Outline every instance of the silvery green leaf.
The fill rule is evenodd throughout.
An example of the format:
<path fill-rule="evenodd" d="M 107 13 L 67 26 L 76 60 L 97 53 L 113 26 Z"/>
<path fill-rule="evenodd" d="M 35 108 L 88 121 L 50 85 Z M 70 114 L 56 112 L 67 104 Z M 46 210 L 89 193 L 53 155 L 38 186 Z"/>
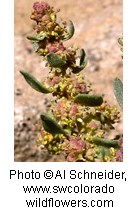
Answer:
<path fill-rule="evenodd" d="M 55 54 L 55 53 L 52 52 L 47 55 L 47 60 L 51 67 L 55 67 L 59 68 L 65 65 L 66 65 L 66 61 L 61 58 L 60 56 Z"/>
<path fill-rule="evenodd" d="M 46 33 L 41 33 L 41 34 L 37 36 L 38 35 L 35 35 L 27 36 L 27 39 L 39 42 L 40 41 L 44 40 L 47 36 L 46 37 Z"/>
<path fill-rule="evenodd" d="M 69 22 L 69 26 L 68 30 L 69 28 L 67 36 L 63 39 L 63 40 L 67 41 L 65 40 L 68 40 L 73 37 L 75 30 L 73 22 L 70 20 Z"/>
<path fill-rule="evenodd" d="M 34 76 L 29 73 L 22 70 L 20 70 L 20 72 L 23 76 L 28 84 L 34 89 L 39 92 L 44 93 L 46 94 L 52 92 L 49 90 L 40 83 Z"/>
<path fill-rule="evenodd" d="M 103 97 L 98 95 L 84 94 L 78 94 L 75 98 L 75 102 L 78 103 L 82 104 L 83 105 L 94 107 L 95 106 L 100 106 L 103 102 Z"/>
<path fill-rule="evenodd" d="M 87 63 L 87 59 L 86 54 L 84 49 L 81 49 L 80 52 L 80 66 L 77 66 L 73 67 L 72 72 L 76 74 L 77 73 L 78 73 L 84 69 L 86 67 Z"/>
<path fill-rule="evenodd" d="M 95 135 L 92 139 L 95 144 L 99 146 L 111 147 L 118 148 L 119 148 L 119 141 L 117 140 L 110 140 L 102 138 L 96 136 Z"/>
<path fill-rule="evenodd" d="M 64 130 L 62 128 L 55 120 L 45 113 L 42 113 L 40 117 L 41 117 L 43 127 L 45 130 L 46 131 L 54 135 L 55 134 L 66 134 Z"/>
<path fill-rule="evenodd" d="M 121 108 L 123 108 L 123 84 L 121 80 L 119 78 L 115 78 L 113 85 L 114 87 L 114 93 L 116 97 L 117 101 Z"/>

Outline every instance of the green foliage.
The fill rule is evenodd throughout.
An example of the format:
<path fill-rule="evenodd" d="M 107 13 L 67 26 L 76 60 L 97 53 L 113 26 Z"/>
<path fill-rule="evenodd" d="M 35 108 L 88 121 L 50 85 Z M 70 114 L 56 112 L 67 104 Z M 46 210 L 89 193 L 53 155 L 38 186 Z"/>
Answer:
<path fill-rule="evenodd" d="M 113 85 L 114 85 L 114 93 L 118 102 L 118 103 L 122 109 L 123 107 L 123 84 L 121 80 L 119 78 L 115 78 Z"/>
<path fill-rule="evenodd" d="M 49 90 L 40 83 L 34 76 L 29 73 L 22 70 L 20 70 L 20 72 L 23 76 L 28 84 L 34 89 L 39 92 L 47 94 L 51 92 L 50 90 Z"/>
<path fill-rule="evenodd" d="M 84 94 L 80 94 L 75 97 L 75 101 L 76 103 L 80 103 L 80 104 L 93 107 L 95 106 L 99 106 L 103 103 L 103 99 L 102 96 L 96 95 Z"/>
<path fill-rule="evenodd" d="M 119 148 L 119 145 L 118 140 L 112 140 L 104 139 L 96 136 L 92 138 L 93 142 L 97 145 L 100 146 L 104 146 L 109 148 L 110 147 Z"/>
<path fill-rule="evenodd" d="M 67 40 L 71 39 L 73 37 L 75 30 L 73 22 L 70 20 L 69 23 L 68 32 L 66 37 L 62 39 L 66 41 Z"/>
<path fill-rule="evenodd" d="M 64 66 L 65 64 L 66 66 L 66 61 L 62 59 L 59 55 L 57 55 L 54 53 L 49 53 L 47 56 L 47 60 L 51 68 L 52 67 L 59 68 Z"/>
<path fill-rule="evenodd" d="M 53 119 L 45 113 L 42 113 L 40 117 L 41 117 L 43 127 L 45 130 L 46 131 L 52 134 L 53 135 L 58 134 L 62 134 L 66 135 L 65 131 L 64 131 L 60 125 Z"/>
<path fill-rule="evenodd" d="M 39 36 L 34 35 L 28 36 L 27 35 L 27 39 L 29 39 L 29 40 L 38 42 L 42 41 L 47 37 L 45 33 L 41 33 L 41 35 Z"/>
<path fill-rule="evenodd" d="M 121 151 L 118 156 L 119 144 L 119 140 L 111 140 L 105 139 L 112 129 L 114 129 L 114 124 L 119 122 L 119 114 L 116 106 L 111 106 L 103 99 L 102 95 L 91 94 L 90 85 L 85 83 L 84 76 L 79 73 L 87 66 L 87 59 L 85 49 L 80 49 L 79 62 L 77 66 L 78 56 L 77 51 L 78 49 L 74 47 L 65 47 L 62 41 L 69 40 L 74 34 L 75 29 L 72 21 L 69 21 L 69 25 L 65 22 L 59 23 L 54 8 L 44 2 L 35 2 L 33 8 L 34 10 L 30 18 L 36 22 L 35 31 L 36 31 L 36 35 L 26 37 L 32 42 L 35 52 L 42 56 L 46 62 L 46 64 L 49 68 L 49 72 L 44 84 L 43 85 L 32 75 L 21 70 L 20 72 L 31 87 L 38 91 L 46 94 L 51 92 L 55 99 L 51 101 L 51 106 L 49 110 L 51 117 L 46 113 L 42 113 L 40 117 L 42 122 L 42 127 L 37 139 L 38 144 L 53 154 L 60 154 L 62 151 L 67 161 L 93 161 L 91 162 L 100 161 L 113 161 L 122 160 L 122 155 L 120 159 Z M 120 105 L 123 106 L 123 86 L 121 81 L 117 77 L 114 82 L 114 88 L 116 97 Z M 122 45 L 121 38 L 118 42 Z"/>
<path fill-rule="evenodd" d="M 35 52 L 37 52 L 39 48 L 39 44 L 37 42 L 33 41 L 32 40 L 32 44 Z"/>
<path fill-rule="evenodd" d="M 85 53 L 84 49 L 81 49 L 80 52 L 80 65 L 78 66 L 73 67 L 73 68 L 72 72 L 75 73 L 75 74 L 80 72 L 81 71 L 86 67 L 87 63 L 86 53 Z"/>

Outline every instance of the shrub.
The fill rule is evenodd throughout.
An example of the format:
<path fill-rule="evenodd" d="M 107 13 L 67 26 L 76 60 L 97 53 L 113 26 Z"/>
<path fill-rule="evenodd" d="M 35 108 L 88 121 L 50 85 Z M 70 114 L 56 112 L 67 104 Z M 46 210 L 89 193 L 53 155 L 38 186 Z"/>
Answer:
<path fill-rule="evenodd" d="M 49 73 L 46 79 L 41 84 L 32 74 L 22 70 L 20 71 L 29 85 L 37 91 L 46 94 L 52 93 L 53 97 L 51 104 L 50 110 L 43 113 L 40 116 L 42 123 L 41 131 L 38 135 L 37 140 L 38 145 L 43 149 L 47 149 L 49 153 L 56 154 L 64 153 L 66 160 L 71 162 L 76 161 L 104 162 L 111 161 L 122 161 L 122 147 L 121 138 L 109 140 L 107 137 L 109 130 L 114 129 L 114 124 L 120 120 L 120 114 L 116 106 L 109 105 L 103 98 L 103 95 L 97 95 L 93 93 L 90 84 L 86 84 L 85 79 L 81 72 L 87 66 L 87 59 L 85 50 L 83 48 L 79 49 L 74 47 L 66 47 L 64 41 L 69 40 L 74 34 L 75 29 L 72 21 L 66 22 L 58 22 L 57 17 L 57 11 L 46 2 L 36 2 L 33 6 L 33 11 L 31 17 L 32 20 L 36 22 L 35 30 L 35 34 L 27 37 L 32 43 L 35 52 L 39 54 L 46 61 L 46 65 L 49 69 Z M 114 82 L 116 88 L 117 82 Z"/>

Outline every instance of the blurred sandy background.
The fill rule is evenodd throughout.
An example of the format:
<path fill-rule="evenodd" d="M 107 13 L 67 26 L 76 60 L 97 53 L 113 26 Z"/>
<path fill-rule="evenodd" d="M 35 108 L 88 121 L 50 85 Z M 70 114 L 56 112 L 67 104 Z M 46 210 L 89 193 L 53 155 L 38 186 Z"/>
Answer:
<path fill-rule="evenodd" d="M 86 76 L 86 80 L 92 81 L 93 88 L 96 92 L 105 94 L 105 98 L 112 104 L 116 104 L 116 100 L 113 93 L 113 79 L 117 76 L 122 80 L 122 65 L 121 52 L 117 40 L 122 34 L 122 22 L 123 24 L 122 15 L 123 11 L 122 0 L 84 0 L 86 1 L 78 0 L 70 0 L 66 1 L 62 0 L 49 0 L 48 3 L 58 9 L 60 7 L 61 11 L 58 15 L 66 20 L 71 19 L 75 26 L 75 36 L 69 41 L 69 45 L 75 44 L 77 46 L 84 48 L 90 61 L 84 71 Z M 45 152 L 40 150 L 35 144 L 35 134 L 37 131 L 37 127 L 35 124 L 38 122 L 40 113 L 46 110 L 49 104 L 49 99 L 42 94 L 39 93 L 30 88 L 19 73 L 19 69 L 23 69 L 34 73 L 40 81 L 44 76 L 46 71 L 42 58 L 35 54 L 30 43 L 25 37 L 32 32 L 33 23 L 30 19 L 30 15 L 32 10 L 32 6 L 35 1 L 33 0 L 15 0 L 15 39 L 14 43 L 15 55 L 15 127 L 15 161 L 64 161 L 64 157 L 52 157 Z M 122 132 L 122 125 L 118 125 L 118 131 Z"/>

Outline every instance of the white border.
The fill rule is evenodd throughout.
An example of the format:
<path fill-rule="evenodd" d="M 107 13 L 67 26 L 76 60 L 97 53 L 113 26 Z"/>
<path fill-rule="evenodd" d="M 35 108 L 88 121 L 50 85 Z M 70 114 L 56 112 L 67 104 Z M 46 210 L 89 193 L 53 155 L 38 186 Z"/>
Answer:
<path fill-rule="evenodd" d="M 15 218 L 20 217 L 39 217 L 43 216 L 58 217 L 78 217 L 91 216 L 112 218 L 119 217 L 125 217 L 131 215 L 137 216 L 137 198 L 138 190 L 137 186 L 138 176 L 137 170 L 138 158 L 138 142 L 137 137 L 138 127 L 137 103 L 138 83 L 137 77 L 138 73 L 138 33 L 137 29 L 138 13 L 138 4 L 136 0 L 125 0 L 124 3 L 124 146 L 124 163 L 97 163 L 93 164 L 85 163 L 86 164 L 78 163 L 14 163 L 13 132 L 13 118 L 14 78 L 13 74 L 14 68 L 14 56 L 13 52 L 14 48 L 13 41 L 13 37 L 14 27 L 13 29 L 14 18 L 13 1 L 9 0 L 1 2 L 1 14 L 0 12 L 1 20 L 1 47 L 0 51 L 1 69 L 0 92 L 0 100 L 1 104 L 0 109 L 0 144 L 1 148 L 0 157 L 1 168 L 0 175 L 0 213 L 2 217 L 14 216 Z M 22 182 L 16 181 L 13 182 L 9 180 L 9 169 L 19 169 L 23 171 L 27 171 L 33 169 L 38 170 L 51 169 L 55 170 L 55 166 L 61 169 L 70 168 L 74 168 L 79 170 L 85 168 L 90 170 L 107 169 L 126 170 L 127 178 L 127 185 L 120 182 L 117 186 L 118 188 L 115 200 L 119 202 L 118 206 L 113 209 L 93 209 L 79 208 L 81 209 L 73 208 L 65 209 L 61 208 L 37 209 L 27 209 L 24 205 L 24 195 L 21 191 Z"/>

